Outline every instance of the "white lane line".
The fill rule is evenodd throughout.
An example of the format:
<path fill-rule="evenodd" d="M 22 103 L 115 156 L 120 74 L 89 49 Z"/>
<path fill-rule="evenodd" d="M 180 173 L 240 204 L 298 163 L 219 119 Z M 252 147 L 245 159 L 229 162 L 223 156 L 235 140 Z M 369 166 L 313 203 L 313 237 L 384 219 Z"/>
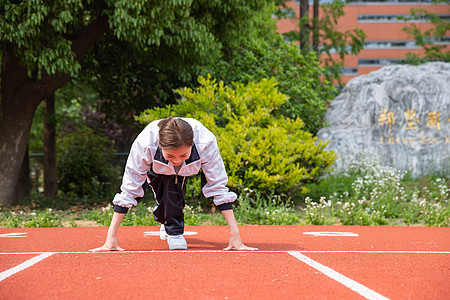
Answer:
<path fill-rule="evenodd" d="M 382 254 L 450 254 L 450 251 L 431 251 L 411 250 L 371 250 L 367 251 L 363 250 L 309 250 L 311 251 L 306 250 L 304 251 L 300 250 L 295 250 L 295 251 L 303 253 L 349 253 Z M 285 252 L 290 252 L 288 251 L 282 251 Z"/>
<path fill-rule="evenodd" d="M 53 252 L 44 252 L 39 255 L 28 260 L 18 265 L 17 266 L 7 270 L 0 273 L 0 282 L 14 274 L 24 270 L 52 255 L 56 253 Z"/>
<path fill-rule="evenodd" d="M 350 232 L 303 232 L 304 235 L 307 235 L 315 237 L 356 237 L 360 236 L 356 233 Z"/>
<path fill-rule="evenodd" d="M 450 254 L 450 251 L 411 251 L 407 250 L 391 251 L 377 251 L 349 250 L 291 250 L 293 251 L 285 250 L 277 250 L 239 251 L 210 250 L 138 250 L 134 251 L 130 250 L 128 251 L 120 251 L 96 252 L 97 254 L 140 253 L 236 253 L 240 252 L 251 253 L 287 253 L 291 252 L 308 253 L 340 253 L 345 254 L 345 253 L 376 254 Z M 0 252 L 0 255 L 24 255 L 37 254 L 48 253 L 46 252 Z M 51 252 L 54 254 L 93 254 L 93 252 L 87 251 L 64 251 L 60 252 Z"/>
<path fill-rule="evenodd" d="M 160 236 L 160 232 L 158 231 L 146 231 L 148 232 L 144 232 L 144 236 Z M 182 234 L 186 236 L 196 235 L 199 233 L 192 231 L 186 231 Z"/>
<path fill-rule="evenodd" d="M 0 234 L 0 238 L 7 238 L 22 237 L 26 237 L 27 233 L 8 233 L 6 234 Z"/>
<path fill-rule="evenodd" d="M 288 251 L 288 253 L 306 264 L 321 272 L 327 276 L 349 288 L 362 296 L 367 299 L 374 300 L 388 300 L 390 299 L 383 296 L 353 280 L 313 260 L 297 251 Z"/>

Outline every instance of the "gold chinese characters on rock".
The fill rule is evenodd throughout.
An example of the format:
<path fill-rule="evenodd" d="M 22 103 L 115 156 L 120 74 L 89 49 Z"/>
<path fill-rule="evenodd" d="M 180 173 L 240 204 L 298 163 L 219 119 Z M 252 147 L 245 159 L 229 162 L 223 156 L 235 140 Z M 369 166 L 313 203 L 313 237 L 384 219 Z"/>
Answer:
<path fill-rule="evenodd" d="M 436 137 L 436 135 L 430 136 L 422 134 L 423 135 L 418 134 L 417 137 L 394 136 L 391 132 L 394 125 L 396 124 L 400 125 L 396 120 L 395 114 L 387 109 L 383 109 L 379 111 L 378 121 L 378 125 L 383 127 L 386 126 L 388 130 L 388 134 L 382 135 L 380 139 L 381 144 L 386 145 L 397 145 L 402 144 L 412 148 L 416 142 L 422 145 L 437 145 L 442 144 L 450 145 L 450 136 L 443 135 Z M 425 126 L 429 129 L 434 130 L 438 133 L 441 133 L 440 111 L 431 111 L 427 113 L 425 118 L 421 121 L 416 111 L 408 108 L 403 114 L 406 131 L 415 131 L 418 133 Z M 450 123 L 450 117 L 446 121 L 442 121 L 444 127 Z"/>

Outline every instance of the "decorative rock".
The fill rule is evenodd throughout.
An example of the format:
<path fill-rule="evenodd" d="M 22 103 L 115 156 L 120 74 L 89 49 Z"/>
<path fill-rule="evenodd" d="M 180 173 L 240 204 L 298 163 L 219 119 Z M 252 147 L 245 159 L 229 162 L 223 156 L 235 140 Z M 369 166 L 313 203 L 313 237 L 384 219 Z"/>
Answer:
<path fill-rule="evenodd" d="M 409 171 L 415 177 L 425 174 L 431 174 L 450 175 L 450 63 L 434 62 L 418 66 L 402 65 L 386 66 L 367 75 L 360 76 L 352 79 L 332 102 L 326 116 L 326 120 L 330 126 L 322 129 L 317 133 L 320 140 L 331 141 L 326 149 L 335 151 L 339 157 L 334 166 L 337 171 L 345 169 L 353 158 L 363 153 L 373 153 L 383 165 L 387 165 L 403 171 Z"/>

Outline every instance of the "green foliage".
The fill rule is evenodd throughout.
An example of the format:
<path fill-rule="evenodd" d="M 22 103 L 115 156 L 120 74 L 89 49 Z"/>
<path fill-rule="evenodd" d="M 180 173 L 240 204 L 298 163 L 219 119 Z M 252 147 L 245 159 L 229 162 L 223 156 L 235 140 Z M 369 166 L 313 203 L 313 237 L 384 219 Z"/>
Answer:
<path fill-rule="evenodd" d="M 237 48 L 250 42 L 251 26 L 258 26 L 250 21 L 271 1 L 267 0 L 236 0 L 230 1 L 214 0 L 208 1 L 194 0 L 172 1 L 161 0 L 157 1 L 143 1 L 140 5 L 134 1 L 116 1 L 110 22 L 114 27 L 114 32 L 110 32 L 99 40 L 83 63 L 83 78 L 93 84 L 103 99 L 102 112 L 121 121 L 131 121 L 133 116 L 151 107 L 175 103 L 176 96 L 172 90 L 181 86 L 196 86 L 197 76 L 212 73 L 221 61 L 226 61 L 229 49 Z M 114 36 L 115 31 L 120 39 Z"/>
<path fill-rule="evenodd" d="M 10 44 L 14 46 L 14 53 L 21 58 L 21 64 L 27 68 L 29 77 L 41 79 L 43 75 L 66 74 L 73 76 L 79 74 L 82 68 L 80 60 L 85 53 L 77 53 L 79 45 L 74 48 L 74 43 L 81 42 L 76 38 L 89 36 L 86 41 L 94 35 L 103 36 L 98 43 L 99 48 L 90 53 L 87 64 L 96 76 L 103 74 L 105 79 L 109 78 L 108 70 L 115 69 L 113 73 L 132 81 L 140 77 L 119 73 L 117 67 L 129 70 L 125 65 L 130 61 L 132 67 L 142 72 L 147 68 L 153 76 L 153 81 L 163 81 L 169 79 L 185 82 L 190 80 L 194 71 L 194 80 L 205 65 L 212 67 L 221 54 L 222 49 L 245 42 L 247 38 L 248 19 L 268 4 L 270 0 L 212 0 L 208 1 L 196 0 L 144 0 L 140 1 L 116 0 L 101 1 L 93 0 L 52 1 L 35 0 L 15 1 L 1 0 L 0 5 L 0 45 Z M 94 67 L 104 63 L 103 58 L 112 66 L 103 72 Z M 126 57 L 125 64 L 112 63 L 122 55 Z M 128 89 L 127 95 L 136 95 L 136 90 Z M 107 53 L 102 54 L 102 49 L 108 49 Z M 128 87 L 137 87 L 129 82 Z M 105 25 L 94 28 L 101 23 Z M 110 97 L 116 94 L 109 92 Z"/>
<path fill-rule="evenodd" d="M 55 95 L 55 117 L 56 131 L 66 130 L 69 128 L 81 127 L 85 120 L 82 111 L 83 107 L 89 105 L 93 105 L 96 99 L 96 95 L 86 86 L 81 85 L 78 81 L 73 80 L 58 91 Z M 29 143 L 29 149 L 31 153 L 43 153 L 43 126 L 44 112 L 43 103 L 41 103 L 36 110 L 30 132 Z"/>
<path fill-rule="evenodd" d="M 13 211 L 0 211 L 0 227 L 8 228 L 31 227 L 62 227 L 63 225 L 60 216 L 56 214 L 50 208 L 45 210 L 40 210 L 28 212 L 22 211 L 17 212 Z"/>
<path fill-rule="evenodd" d="M 307 218 L 310 224 L 328 224 L 338 222 L 345 225 L 389 225 L 391 221 L 400 220 L 407 224 L 424 223 L 431 226 L 450 226 L 450 183 L 443 178 L 424 177 L 424 179 L 412 180 L 405 174 L 393 168 L 382 166 L 375 159 L 366 157 L 350 166 L 345 172 L 329 176 L 320 183 L 313 193 L 307 195 L 305 202 Z"/>
<path fill-rule="evenodd" d="M 128 213 L 125 216 L 120 225 L 127 226 L 153 226 L 158 224 L 153 218 L 152 207 L 147 207 L 146 203 L 138 203 L 137 207 L 130 209 Z M 95 210 L 91 210 L 84 215 L 87 219 L 95 221 L 103 226 L 109 226 L 111 222 L 114 213 L 113 206 L 110 202 L 108 205 L 104 207 L 100 210 L 96 209 Z"/>
<path fill-rule="evenodd" d="M 421 26 L 414 23 L 409 24 L 409 26 L 402 28 L 409 36 L 413 37 L 417 45 L 421 47 L 425 50 L 425 57 L 420 57 L 416 54 L 411 53 L 407 53 L 405 63 L 416 65 L 433 60 L 450 62 L 450 50 L 447 50 L 447 45 L 443 44 L 435 44 L 443 38 L 447 36 L 450 29 L 450 23 L 442 19 L 435 13 L 429 12 L 425 9 L 419 8 L 411 8 L 409 17 L 403 18 L 405 22 L 408 22 L 416 20 L 422 16 L 432 24 L 431 28 L 422 31 Z"/>
<path fill-rule="evenodd" d="M 16 53 L 21 59 L 21 63 L 27 67 L 29 76 L 36 72 L 37 78 L 41 78 L 43 70 L 48 74 L 65 73 L 73 75 L 79 72 L 81 68 L 80 64 L 75 60 L 75 55 L 71 48 L 72 42 L 65 37 L 79 30 L 82 18 L 86 18 L 90 15 L 88 11 L 83 11 L 83 1 L 77 0 L 67 2 L 55 1 L 47 2 L 49 1 L 27 0 L 29 1 L 2 1 L 0 8 L 0 13 L 2 16 L 2 21 L 0 21 L 0 42 L 14 44 L 16 48 Z"/>
<path fill-rule="evenodd" d="M 96 197 L 98 198 L 111 197 L 112 187 L 118 185 L 119 172 L 111 164 L 111 155 L 114 151 L 112 142 L 109 140 L 96 134 L 89 128 L 82 129 L 65 134 L 57 143 L 58 161 L 58 184 L 59 188 L 70 197 Z"/>
<path fill-rule="evenodd" d="M 229 178 L 228 185 L 240 193 L 246 188 L 256 189 L 263 194 L 270 194 L 294 196 L 306 192 L 304 184 L 314 180 L 325 173 L 330 165 L 334 162 L 335 154 L 324 151 L 325 144 L 303 130 L 304 123 L 299 119 L 290 119 L 276 113 L 286 100 L 286 96 L 278 92 L 275 79 L 263 80 L 259 83 L 251 82 L 246 85 L 236 83 L 234 88 L 225 86 L 223 82 L 217 83 L 214 79 L 200 77 L 199 82 L 201 86 L 195 90 L 188 88 L 178 90 L 183 100 L 176 105 L 146 111 L 139 119 L 140 123 L 145 123 L 172 115 L 183 117 L 191 117 L 200 121 L 216 135 L 223 160 L 224 160 Z"/>
<path fill-rule="evenodd" d="M 343 32 L 336 30 L 339 18 L 345 15 L 344 7 L 346 2 L 339 0 L 334 0 L 331 2 L 320 5 L 323 11 L 323 16 L 319 18 L 320 47 L 319 45 L 320 60 L 325 64 L 329 81 L 333 78 L 340 82 L 340 68 L 343 68 L 345 56 L 351 54 L 357 54 L 364 48 L 364 41 L 367 36 L 361 29 L 357 28 L 350 30 L 350 29 Z M 339 59 L 335 59 L 332 54 L 333 52 L 338 54 Z"/>
<path fill-rule="evenodd" d="M 292 206 L 290 200 L 283 201 L 280 196 L 272 194 L 264 196 L 258 191 L 254 191 L 250 189 L 244 189 L 242 195 L 241 193 L 237 201 L 238 205 L 233 209 L 238 223 L 245 224 L 274 225 L 287 225 L 298 224 L 301 220 L 299 215 Z"/>
<path fill-rule="evenodd" d="M 314 54 L 310 53 L 303 55 L 296 45 L 285 42 L 279 34 L 270 38 L 256 40 L 252 45 L 234 50 L 229 63 L 220 68 L 217 75 L 221 78 L 227 78 L 229 84 L 233 82 L 247 83 L 273 77 L 277 79 L 279 91 L 289 97 L 277 112 L 282 114 L 289 118 L 294 119 L 298 118 L 302 119 L 305 125 L 304 130 L 315 134 L 322 127 L 327 105 L 332 98 L 335 91 L 334 87 L 327 81 L 320 80 L 324 74 Z"/>
<path fill-rule="evenodd" d="M 314 134 L 322 127 L 327 104 L 333 97 L 335 90 L 331 83 L 323 79 L 324 71 L 320 68 L 316 56 L 312 53 L 302 55 L 297 45 L 286 42 L 281 35 L 276 32 L 276 23 L 272 17 L 279 7 L 274 6 L 268 6 L 258 14 L 255 14 L 249 27 L 249 40 L 238 47 L 229 48 L 226 56 L 212 71 L 212 76 L 222 80 L 228 85 L 232 85 L 234 81 L 246 84 L 252 81 L 260 81 L 265 78 L 277 78 L 279 91 L 290 98 L 283 104 L 279 112 L 292 119 L 301 118 L 305 124 L 304 130 Z"/>

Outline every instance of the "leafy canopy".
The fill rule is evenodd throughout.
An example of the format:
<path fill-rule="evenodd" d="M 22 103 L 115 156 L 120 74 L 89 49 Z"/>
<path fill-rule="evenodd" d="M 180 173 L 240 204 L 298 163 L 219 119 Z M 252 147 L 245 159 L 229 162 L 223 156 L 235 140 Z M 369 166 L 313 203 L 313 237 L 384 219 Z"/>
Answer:
<path fill-rule="evenodd" d="M 15 45 L 15 54 L 21 58 L 21 62 L 27 67 L 29 77 L 35 75 L 40 79 L 44 72 L 49 75 L 62 73 L 74 76 L 81 70 L 80 62 L 76 60 L 75 54 L 72 48 L 74 38 L 89 26 L 107 16 L 111 37 L 132 45 L 138 49 L 149 52 L 160 46 L 172 47 L 180 57 L 199 57 L 205 59 L 210 55 L 216 55 L 221 48 L 223 40 L 231 40 L 226 43 L 239 43 L 245 35 L 245 28 L 241 27 L 252 12 L 264 6 L 269 1 L 247 0 L 222 1 L 218 0 L 201 1 L 189 0 L 86 0 L 52 1 L 38 0 L 10 1 L 2 0 L 0 7 L 2 18 L 0 22 L 0 43 L 10 43 Z M 226 22 L 226 18 L 232 18 L 234 23 Z"/>

